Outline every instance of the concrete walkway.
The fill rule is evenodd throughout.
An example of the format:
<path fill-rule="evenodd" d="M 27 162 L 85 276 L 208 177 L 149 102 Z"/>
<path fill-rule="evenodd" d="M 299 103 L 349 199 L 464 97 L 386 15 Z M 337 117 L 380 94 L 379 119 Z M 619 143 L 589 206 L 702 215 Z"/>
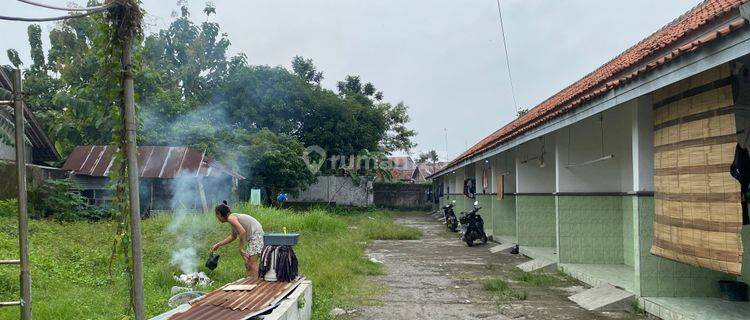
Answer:
<path fill-rule="evenodd" d="M 509 273 L 517 264 L 530 260 L 520 255 L 512 255 L 506 252 L 493 254 L 488 249 L 495 244 L 479 245 L 470 248 L 458 239 L 458 234 L 448 232 L 446 228 L 428 214 L 412 214 L 398 217 L 396 222 L 420 229 L 423 233 L 422 240 L 406 241 L 374 241 L 368 249 L 368 255 L 385 263 L 386 275 L 373 277 L 376 282 L 388 288 L 388 292 L 382 297 L 382 303 L 372 306 L 360 307 L 354 319 L 562 319 L 639 319 L 643 317 L 624 312 L 610 313 L 585 311 L 566 298 L 570 295 L 583 290 L 583 284 L 569 278 L 560 276 L 561 280 L 556 287 L 535 287 L 524 283 L 509 281 L 516 292 L 527 292 L 527 299 L 507 302 L 497 301 L 489 292 L 482 290 L 482 280 L 489 278 L 510 279 Z"/>

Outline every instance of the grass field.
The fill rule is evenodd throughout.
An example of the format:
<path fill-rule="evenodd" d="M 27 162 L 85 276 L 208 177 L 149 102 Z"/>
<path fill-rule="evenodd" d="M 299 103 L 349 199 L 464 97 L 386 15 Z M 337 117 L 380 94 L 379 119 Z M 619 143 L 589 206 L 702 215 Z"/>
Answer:
<path fill-rule="evenodd" d="M 305 212 L 254 207 L 244 205 L 234 210 L 251 214 L 260 220 L 266 232 L 280 232 L 285 226 L 288 231 L 301 233 L 300 242 L 295 248 L 300 264 L 301 273 L 314 282 L 314 319 L 327 319 L 330 308 L 353 306 L 377 297 L 384 290 L 365 280 L 367 276 L 381 273 L 381 266 L 368 260 L 363 254 L 367 241 L 377 239 L 417 239 L 420 231 L 394 224 L 390 213 L 385 211 L 351 211 L 343 209 L 312 209 Z M 128 288 L 122 273 L 109 275 L 110 254 L 114 226 L 112 222 L 89 223 L 79 222 L 61 224 L 50 221 L 30 221 L 30 257 L 32 265 L 32 293 L 34 318 L 39 319 L 123 319 L 128 300 Z M 171 286 L 179 285 L 172 276 L 180 273 L 177 267 L 170 265 L 170 253 L 175 243 L 175 236 L 165 231 L 171 218 L 166 215 L 143 220 L 143 232 L 146 300 L 148 317 L 167 311 Z M 204 259 L 210 245 L 229 234 L 229 225 L 218 223 L 212 214 L 193 215 L 188 220 L 199 232 L 195 237 L 198 251 Z M 214 281 L 214 288 L 244 276 L 244 270 L 235 243 L 220 249 L 221 260 L 218 268 L 212 272 L 205 271 Z M 0 218 L 0 258 L 8 259 L 17 257 L 17 221 L 13 218 Z M 19 292 L 18 269 L 14 266 L 0 266 L 0 300 L 17 300 Z M 18 319 L 18 308 L 2 308 L 0 312 L 0 319 Z"/>

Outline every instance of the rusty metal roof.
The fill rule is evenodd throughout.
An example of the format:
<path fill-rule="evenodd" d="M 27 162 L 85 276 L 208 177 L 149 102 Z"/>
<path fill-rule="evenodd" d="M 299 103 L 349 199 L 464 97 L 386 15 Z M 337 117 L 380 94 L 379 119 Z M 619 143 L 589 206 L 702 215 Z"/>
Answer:
<path fill-rule="evenodd" d="M 185 311 L 172 315 L 169 320 L 212 320 L 216 319 L 227 320 L 245 320 L 260 314 L 273 308 L 305 279 L 299 276 L 295 282 L 268 282 L 258 277 L 249 277 L 230 283 L 199 298 L 190 302 L 190 308 Z M 223 291 L 227 286 L 236 284 L 251 285 L 257 285 L 251 291 Z"/>
<path fill-rule="evenodd" d="M 245 178 L 230 170 L 225 166 L 206 156 L 204 151 L 189 147 L 145 146 L 139 146 L 138 151 L 138 165 L 141 178 L 157 178 L 166 179 L 189 175 L 208 177 L 215 177 L 227 175 L 240 179 Z M 117 150 L 115 146 L 77 146 L 69 156 L 62 168 L 64 170 L 73 172 L 77 175 L 83 175 L 99 177 L 107 177 L 114 163 L 114 155 Z"/>

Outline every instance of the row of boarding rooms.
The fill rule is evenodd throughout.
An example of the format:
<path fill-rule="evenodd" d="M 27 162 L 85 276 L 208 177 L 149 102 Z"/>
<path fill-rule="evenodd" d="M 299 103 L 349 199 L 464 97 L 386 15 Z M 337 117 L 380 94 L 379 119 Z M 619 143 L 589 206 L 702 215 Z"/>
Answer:
<path fill-rule="evenodd" d="M 506 142 L 474 161 L 455 166 L 433 177 L 441 207 L 456 200 L 456 212 L 470 210 L 475 200 L 479 202 L 487 233 L 495 242 L 518 244 L 521 253 L 532 258 L 553 261 L 558 269 L 592 286 L 606 283 L 633 293 L 647 312 L 666 319 L 750 319 L 750 303 L 720 300 L 719 280 L 730 280 L 750 283 L 750 226 L 743 219 L 741 184 L 729 173 L 736 154 L 750 143 L 750 78 L 747 64 L 740 60 L 724 64 L 599 112 L 592 110 L 579 112 L 538 136 Z"/>

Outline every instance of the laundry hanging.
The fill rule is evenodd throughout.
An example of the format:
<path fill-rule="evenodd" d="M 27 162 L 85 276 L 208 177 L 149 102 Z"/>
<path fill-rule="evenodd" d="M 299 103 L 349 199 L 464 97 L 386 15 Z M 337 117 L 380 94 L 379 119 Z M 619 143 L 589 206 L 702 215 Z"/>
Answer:
<path fill-rule="evenodd" d="M 260 256 L 259 273 L 259 277 L 264 278 L 268 281 L 277 281 L 290 282 L 296 279 L 298 275 L 298 261 L 292 247 L 290 246 L 276 246 L 268 245 L 263 248 Z"/>
<path fill-rule="evenodd" d="M 489 189 L 488 172 L 489 170 L 485 168 L 482 173 L 482 181 L 483 193 L 487 193 L 487 189 Z"/>
<path fill-rule="evenodd" d="M 730 168 L 730 173 L 740 184 L 741 200 L 743 223 L 744 225 L 750 224 L 750 218 L 748 214 L 747 195 L 750 184 L 750 154 L 748 154 L 748 149 L 741 147 L 739 143 L 735 146 L 735 152 L 734 161 Z"/>
<path fill-rule="evenodd" d="M 504 181 L 505 175 L 499 175 L 497 184 L 497 191 L 499 201 L 504 199 Z"/>

